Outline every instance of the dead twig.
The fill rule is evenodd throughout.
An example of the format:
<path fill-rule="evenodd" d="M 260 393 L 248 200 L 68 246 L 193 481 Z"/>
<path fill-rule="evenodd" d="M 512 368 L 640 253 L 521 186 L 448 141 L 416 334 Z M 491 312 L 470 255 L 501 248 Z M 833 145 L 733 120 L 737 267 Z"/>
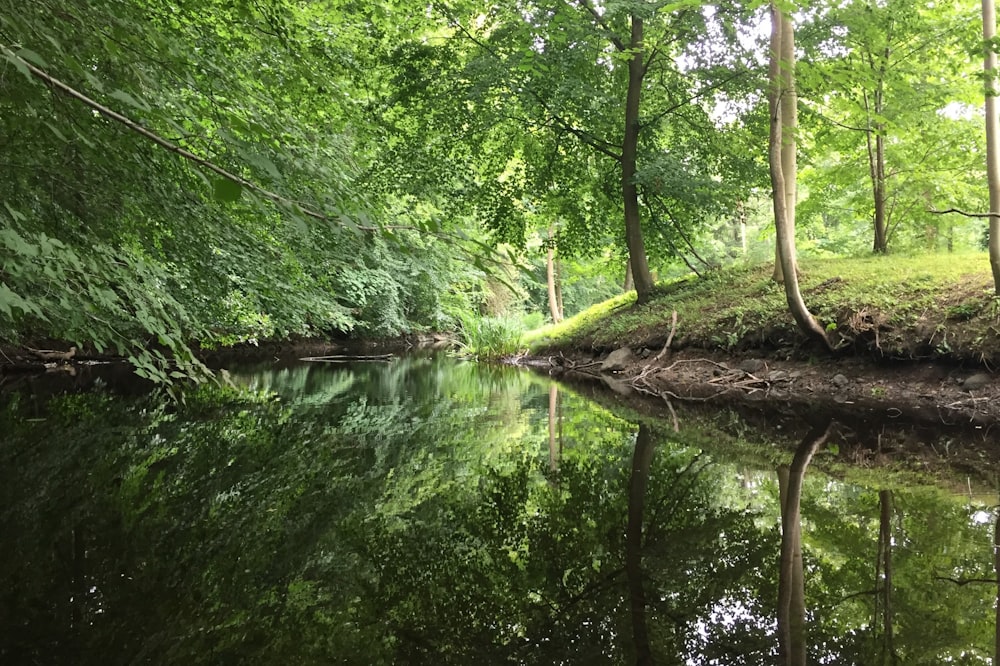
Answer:
<path fill-rule="evenodd" d="M 676 412 L 669 398 L 664 398 L 672 418 L 674 432 L 679 432 L 679 420 L 677 416 Z"/>

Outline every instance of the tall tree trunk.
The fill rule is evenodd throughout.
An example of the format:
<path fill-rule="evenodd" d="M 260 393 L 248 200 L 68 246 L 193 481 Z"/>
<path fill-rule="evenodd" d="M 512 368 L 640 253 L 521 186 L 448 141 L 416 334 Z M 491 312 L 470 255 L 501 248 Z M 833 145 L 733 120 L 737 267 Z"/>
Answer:
<path fill-rule="evenodd" d="M 558 252 L 557 251 L 554 258 L 555 280 L 555 285 L 556 299 L 559 316 L 561 320 L 565 318 L 563 302 L 562 281 L 562 277 L 561 264 Z"/>
<path fill-rule="evenodd" d="M 997 92 L 996 80 L 997 56 L 991 44 L 996 34 L 996 16 L 994 0 L 982 0 L 983 34 L 986 45 L 984 62 L 985 88 L 985 101 L 987 168 L 987 174 L 989 194 L 989 211 L 992 215 L 989 222 L 989 256 L 996 294 L 1000 296 L 1000 216 L 1000 150 L 1000 121 L 997 114 L 996 96 Z"/>
<path fill-rule="evenodd" d="M 797 449 L 790 467 L 779 469 L 779 482 L 782 532 L 777 613 L 780 663 L 786 666 L 805 666 L 807 650 L 805 635 L 805 601 L 801 543 L 801 524 L 800 507 L 802 486 L 807 466 L 818 448 L 828 439 L 831 425 L 829 421 L 824 427 L 812 429 Z"/>
<path fill-rule="evenodd" d="M 555 266 L 555 250 L 552 244 L 553 240 L 553 232 L 551 227 L 548 232 L 549 241 L 546 266 L 547 270 L 547 279 L 548 297 L 550 312 L 553 322 L 557 324 L 562 321 L 562 314 L 559 301 L 558 288 Z"/>
<path fill-rule="evenodd" d="M 778 260 L 782 270 L 786 299 L 792 315 L 800 329 L 811 339 L 821 344 L 828 350 L 832 349 L 824 331 L 808 310 L 802 297 L 797 280 L 794 235 L 794 228 L 789 226 L 795 220 L 788 215 L 786 180 L 795 180 L 795 172 L 785 173 L 783 166 L 783 125 L 785 117 L 782 106 L 795 103 L 795 96 L 784 88 L 784 82 L 781 73 L 781 57 L 785 30 L 792 32 L 791 22 L 785 19 L 775 3 L 771 2 L 772 27 L 769 75 L 769 110 L 770 116 L 769 161 L 776 232 Z M 792 68 L 792 63 L 785 63 L 786 67 Z"/>
<path fill-rule="evenodd" d="M 628 495 L 628 513 L 626 531 L 626 542 L 625 565 L 629 591 L 633 638 L 636 655 L 636 664 L 643 665 L 653 663 L 646 617 L 646 606 L 642 575 L 642 537 L 644 502 L 654 449 L 650 430 L 648 426 L 640 425 L 633 456 Z"/>
<path fill-rule="evenodd" d="M 862 93 L 868 121 L 866 136 L 866 142 L 869 164 L 869 175 L 872 191 L 874 211 L 873 225 L 874 229 L 873 252 L 877 254 L 887 254 L 887 230 L 888 224 L 886 204 L 885 147 L 885 124 L 880 120 L 884 113 L 884 80 L 886 63 L 890 52 L 886 49 L 882 63 L 878 68 L 871 59 L 868 66 L 875 74 L 877 81 L 874 97 L 870 104 L 867 93 Z"/>
<path fill-rule="evenodd" d="M 783 189 L 785 204 L 785 242 L 790 244 L 792 265 L 796 265 L 795 238 L 795 229 L 797 198 L 797 137 L 797 95 L 794 73 L 795 63 L 794 40 L 794 29 L 789 15 L 782 14 L 781 21 L 780 47 L 777 52 L 780 59 L 779 70 L 781 96 L 780 101 L 780 120 L 781 124 L 780 157 L 782 171 L 785 176 Z M 776 237 L 776 256 L 774 272 L 772 278 L 775 282 L 785 282 L 785 267 L 782 262 L 779 242 Z M 776 225 L 776 236 L 781 235 Z"/>
<path fill-rule="evenodd" d="M 654 284 L 648 265 L 642 231 L 637 187 L 634 181 L 640 128 L 639 121 L 641 90 L 645 73 L 643 58 L 643 21 L 640 17 L 631 16 L 631 38 L 629 49 L 631 55 L 628 66 L 629 75 L 625 114 L 625 122 L 621 162 L 621 182 L 623 198 L 626 239 L 637 297 L 637 302 L 641 304 L 650 300 Z"/>

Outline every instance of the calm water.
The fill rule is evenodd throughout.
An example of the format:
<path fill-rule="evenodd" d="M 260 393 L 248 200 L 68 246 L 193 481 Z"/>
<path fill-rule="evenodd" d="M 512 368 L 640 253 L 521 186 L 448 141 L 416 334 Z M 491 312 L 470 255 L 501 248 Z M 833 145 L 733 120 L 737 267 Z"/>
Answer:
<path fill-rule="evenodd" d="M 520 664 L 775 664 L 779 649 L 825 663 L 985 663 L 994 652 L 994 497 L 954 474 L 911 486 L 862 456 L 846 478 L 841 431 L 818 426 L 802 439 L 759 430 L 734 413 L 679 412 L 678 426 L 612 412 L 535 374 L 415 356 L 388 363 L 308 365 L 233 374 L 234 389 L 202 388 L 178 404 L 154 395 L 125 395 L 99 390 L 42 401 L 26 393 L 3 398 L 0 415 L 0 664 Z"/>

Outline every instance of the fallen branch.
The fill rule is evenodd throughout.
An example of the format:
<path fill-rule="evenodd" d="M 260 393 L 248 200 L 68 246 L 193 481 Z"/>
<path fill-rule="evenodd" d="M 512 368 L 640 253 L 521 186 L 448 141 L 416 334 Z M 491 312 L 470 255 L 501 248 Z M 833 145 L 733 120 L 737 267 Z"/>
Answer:
<path fill-rule="evenodd" d="M 67 362 L 73 358 L 76 354 L 77 350 L 76 346 L 71 346 L 68 351 L 44 350 L 39 350 L 28 347 L 24 348 L 41 361 L 54 362 Z"/>
<path fill-rule="evenodd" d="M 662 369 L 668 371 L 672 369 L 677 365 L 683 363 L 695 363 L 702 362 L 711 364 L 727 371 L 731 369 L 726 365 L 722 363 L 716 362 L 706 358 L 698 358 L 694 359 L 680 359 L 668 366 Z"/>
<path fill-rule="evenodd" d="M 633 381 L 634 382 L 644 379 L 650 370 L 654 363 L 658 362 L 669 350 L 676 331 L 677 321 L 677 313 L 675 309 L 672 313 L 672 323 L 670 332 L 664 345 L 660 352 L 649 363 L 645 365 L 640 373 Z"/>
<path fill-rule="evenodd" d="M 679 421 L 675 410 L 669 398 L 665 398 L 665 401 L 670 412 L 673 422 L 673 426 L 674 432 L 679 432 Z"/>
<path fill-rule="evenodd" d="M 357 356 L 349 355 L 338 355 L 322 356 L 304 357 L 299 359 L 300 361 L 315 362 L 340 363 L 361 362 L 389 361 L 393 358 L 393 354 L 384 354 L 380 355 Z"/>

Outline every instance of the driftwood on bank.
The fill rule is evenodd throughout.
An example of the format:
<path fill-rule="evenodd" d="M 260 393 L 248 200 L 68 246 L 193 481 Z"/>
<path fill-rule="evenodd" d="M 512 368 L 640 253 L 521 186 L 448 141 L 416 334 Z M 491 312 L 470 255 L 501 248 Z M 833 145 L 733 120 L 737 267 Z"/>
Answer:
<path fill-rule="evenodd" d="M 319 356 L 303 357 L 298 360 L 302 361 L 311 362 L 336 363 L 369 362 L 385 362 L 393 359 L 393 354 L 383 354 L 379 355 L 339 355 Z"/>
<path fill-rule="evenodd" d="M 77 350 L 76 346 L 71 346 L 68 351 L 46 350 L 40 350 L 27 347 L 25 349 L 38 359 L 44 362 L 68 362 L 76 356 Z"/>

